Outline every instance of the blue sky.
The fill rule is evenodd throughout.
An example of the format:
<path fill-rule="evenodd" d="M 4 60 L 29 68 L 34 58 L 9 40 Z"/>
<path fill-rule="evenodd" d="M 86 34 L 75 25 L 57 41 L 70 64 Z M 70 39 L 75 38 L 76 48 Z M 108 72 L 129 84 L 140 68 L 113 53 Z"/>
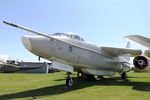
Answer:
<path fill-rule="evenodd" d="M 12 57 L 17 58 L 20 60 L 24 60 L 28 61 L 33 60 L 37 61 L 37 57 L 32 54 L 26 50 L 22 44 L 21 40 L 21 36 L 27 34 L 31 34 L 31 33 L 10 27 L 2 23 L 3 20 L 13 22 L 47 34 L 58 32 L 75 32 L 83 37 L 87 40 L 94 42 L 100 45 L 110 46 L 123 47 L 126 42 L 122 37 L 128 35 L 134 34 L 138 34 L 150 37 L 150 0 L 0 0 L 0 46 L 1 44 L 0 54 L 6 54 Z"/>

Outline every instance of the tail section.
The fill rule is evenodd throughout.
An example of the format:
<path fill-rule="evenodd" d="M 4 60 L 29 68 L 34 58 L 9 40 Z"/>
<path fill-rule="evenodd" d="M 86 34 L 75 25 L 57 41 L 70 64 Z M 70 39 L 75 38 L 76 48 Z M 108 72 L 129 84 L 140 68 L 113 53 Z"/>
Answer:
<path fill-rule="evenodd" d="M 129 38 L 128 39 L 133 41 L 146 47 L 150 48 L 150 38 L 139 35 L 127 35 L 129 36 L 125 36 L 125 38 Z"/>
<path fill-rule="evenodd" d="M 125 54 L 124 56 L 127 61 L 130 61 L 130 55 L 129 54 Z M 128 40 L 125 46 L 125 48 L 128 48 L 129 50 L 130 46 L 130 42 Z"/>
<path fill-rule="evenodd" d="M 130 42 L 128 40 L 125 47 L 127 48 L 130 48 Z"/>

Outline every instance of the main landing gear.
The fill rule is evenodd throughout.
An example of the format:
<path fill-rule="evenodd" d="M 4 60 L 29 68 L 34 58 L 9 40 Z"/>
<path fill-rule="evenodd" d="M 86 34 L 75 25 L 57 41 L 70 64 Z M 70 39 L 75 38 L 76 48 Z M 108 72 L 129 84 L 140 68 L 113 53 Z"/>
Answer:
<path fill-rule="evenodd" d="M 69 72 L 67 72 L 66 85 L 68 88 L 72 86 L 73 85 L 73 81 L 70 75 L 72 74 Z"/>
<path fill-rule="evenodd" d="M 77 74 L 77 78 L 83 80 L 88 80 L 86 81 L 92 80 L 96 80 L 94 76 L 95 75 L 90 75 L 86 74 L 81 71 L 78 71 Z"/>
<path fill-rule="evenodd" d="M 95 75 L 88 75 L 82 72 L 83 71 L 78 71 L 77 78 L 85 81 L 94 80 L 96 80 L 94 76 Z M 67 72 L 66 84 L 67 85 L 65 86 L 69 88 L 73 86 L 73 80 L 71 76 L 70 77 L 71 73 L 69 72 Z M 102 75 L 101 78 L 103 78 Z"/>
<path fill-rule="evenodd" d="M 95 80 L 95 77 L 92 75 L 88 75 L 82 72 L 83 71 L 78 71 L 77 77 L 80 79 L 85 80 Z M 67 72 L 66 85 L 68 88 L 72 87 L 73 85 L 73 80 L 71 76 L 70 77 L 71 73 L 72 72 Z M 127 72 L 122 72 L 121 75 L 120 79 L 121 77 L 121 80 L 127 80 Z M 102 76 L 98 76 L 98 78 L 103 79 L 105 78 Z"/>
<path fill-rule="evenodd" d="M 122 72 L 121 75 L 121 80 L 127 80 L 127 73 L 126 72 Z"/>

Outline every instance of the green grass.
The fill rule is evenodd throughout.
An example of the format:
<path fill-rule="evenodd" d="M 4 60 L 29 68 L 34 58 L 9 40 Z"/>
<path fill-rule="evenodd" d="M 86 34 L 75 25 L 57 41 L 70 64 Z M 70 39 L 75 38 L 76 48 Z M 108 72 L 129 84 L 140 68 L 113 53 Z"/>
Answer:
<path fill-rule="evenodd" d="M 75 74 L 72 75 L 74 80 L 74 85 L 73 87 L 69 89 L 65 87 L 65 79 L 66 75 L 63 71 L 59 73 L 49 74 L 32 74 L 12 73 L 13 74 L 5 73 L 1 73 L 0 76 L 0 100 L 29 100 L 34 100 L 32 99 L 41 100 L 150 100 L 150 73 L 132 73 L 132 72 L 128 74 L 129 77 L 127 81 L 120 81 L 119 77 L 117 76 L 98 81 L 82 81 L 77 79 Z"/>

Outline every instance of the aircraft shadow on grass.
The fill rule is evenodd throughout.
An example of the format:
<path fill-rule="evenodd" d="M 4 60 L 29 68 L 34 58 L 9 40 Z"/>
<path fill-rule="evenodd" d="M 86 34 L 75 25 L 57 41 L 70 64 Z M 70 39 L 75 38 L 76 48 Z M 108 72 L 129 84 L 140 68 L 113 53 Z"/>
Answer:
<path fill-rule="evenodd" d="M 65 84 L 58 85 L 54 86 L 45 87 L 31 90 L 24 91 L 16 93 L 0 95 L 0 100 L 14 99 L 19 98 L 26 98 L 30 97 L 35 98 L 42 96 L 55 95 L 64 93 L 76 90 L 81 89 L 92 86 L 132 86 L 133 91 L 134 90 L 141 91 L 150 91 L 150 82 L 133 82 L 129 80 L 125 81 L 120 81 L 120 79 L 118 78 L 110 78 L 102 80 L 96 81 L 83 81 L 76 79 L 78 78 L 73 78 L 74 82 L 74 86 L 71 88 L 67 88 L 66 89 Z M 62 79 L 58 80 L 54 80 L 57 81 L 62 81 Z"/>

